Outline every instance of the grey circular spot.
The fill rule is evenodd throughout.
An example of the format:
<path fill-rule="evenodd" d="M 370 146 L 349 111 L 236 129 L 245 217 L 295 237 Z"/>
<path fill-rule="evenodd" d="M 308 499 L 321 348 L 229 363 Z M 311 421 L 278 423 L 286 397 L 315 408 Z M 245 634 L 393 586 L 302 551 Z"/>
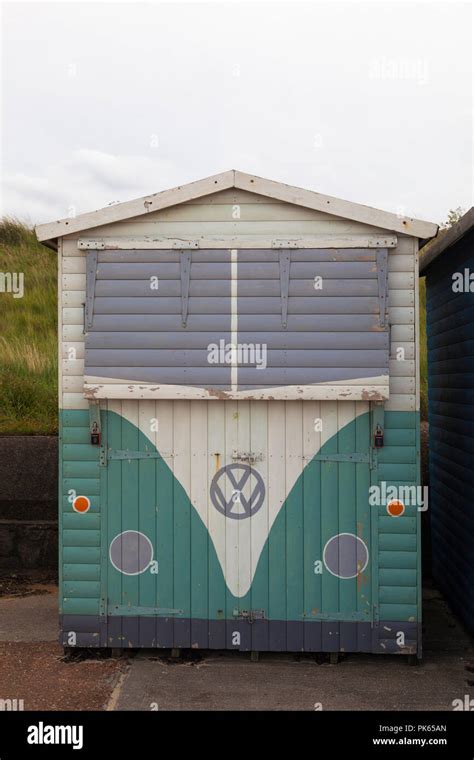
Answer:
<path fill-rule="evenodd" d="M 148 537 L 140 531 L 128 530 L 119 534 L 111 541 L 109 551 L 110 560 L 114 568 L 126 575 L 137 575 L 145 571 L 149 566 L 153 558 L 153 547 Z"/>
<path fill-rule="evenodd" d="M 210 497 L 214 506 L 221 514 L 232 519 L 241 520 L 252 516 L 262 507 L 265 497 L 265 485 L 260 473 L 247 464 L 234 463 L 225 466 L 218 470 L 214 476 L 210 488 Z M 244 487 L 249 486 L 244 495 Z"/>
<path fill-rule="evenodd" d="M 324 548 L 323 555 L 323 562 L 329 572 L 335 576 L 342 579 L 348 579 L 356 577 L 364 571 L 368 563 L 369 555 L 368 549 L 363 540 L 354 534 L 348 533 L 340 533 L 329 539 Z"/>

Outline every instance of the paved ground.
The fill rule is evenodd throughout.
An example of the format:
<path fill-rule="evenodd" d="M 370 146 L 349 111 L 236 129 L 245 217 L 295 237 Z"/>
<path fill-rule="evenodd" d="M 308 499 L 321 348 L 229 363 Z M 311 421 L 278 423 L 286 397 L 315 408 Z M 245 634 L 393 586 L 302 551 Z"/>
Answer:
<path fill-rule="evenodd" d="M 120 666 L 118 662 L 110 659 L 64 662 L 63 651 L 56 643 L 21 643 L 0 643 L 0 700 L 18 700 L 23 700 L 23 710 L 100 710 L 105 709 L 118 678 Z M 3 701 L 0 710 L 11 708 L 8 703 L 3 707 Z"/>
<path fill-rule="evenodd" d="M 411 668 L 404 662 L 391 657 L 381 659 L 364 656 L 351 656 L 338 665 L 317 664 L 308 657 L 297 662 L 289 656 L 265 656 L 257 663 L 251 663 L 248 658 L 230 653 L 206 657 L 202 662 L 171 665 L 162 661 L 151 661 L 143 654 L 135 659 L 123 684 L 116 705 L 117 710 L 216 710 L 372 710 L 377 709 L 410 710 L 452 710 L 452 699 L 461 698 L 469 691 L 466 682 L 468 674 L 462 662 L 445 656 L 433 660 L 418 668 Z"/>
<path fill-rule="evenodd" d="M 329 665 L 323 657 L 265 654 L 254 664 L 247 655 L 234 652 L 205 654 L 193 652 L 177 661 L 171 659 L 168 653 L 144 652 L 115 660 L 93 657 L 64 661 L 62 648 L 57 644 L 57 610 L 56 587 L 49 585 L 36 585 L 28 590 L 29 596 L 9 596 L 0 598 L 0 699 L 25 699 L 25 709 L 194 710 L 252 710 L 271 709 L 311 710 L 318 709 L 366 710 L 375 709 L 419 710 L 451 710 L 453 700 L 469 694 L 474 698 L 474 651 L 472 643 L 454 619 L 436 590 L 426 590 L 424 608 L 425 630 L 423 664 L 411 668 L 403 657 L 348 655 L 337 665 Z"/>
<path fill-rule="evenodd" d="M 34 584 L 23 590 L 18 589 L 15 595 L 8 595 L 0 598 L 0 642 L 56 642 L 58 638 L 57 585 Z"/>
<path fill-rule="evenodd" d="M 111 659 L 65 660 L 63 648 L 58 645 L 57 585 L 35 583 L 30 586 L 15 584 L 11 594 L 0 597 L 0 700 L 17 700 L 16 705 L 23 699 L 23 710 L 100 710 L 105 708 L 125 666 L 124 662 Z M 11 706 L 7 701 L 3 709 Z"/>
<path fill-rule="evenodd" d="M 452 701 L 470 693 L 474 697 L 474 650 L 469 639 L 453 618 L 437 591 L 425 590 L 425 654 L 422 664 L 416 667 L 409 666 L 405 658 L 396 656 L 347 655 L 338 665 L 319 664 L 314 656 L 260 655 L 259 663 L 250 662 L 249 656 L 233 652 L 206 655 L 200 659 L 174 662 L 153 653 L 137 655 L 131 662 L 129 672 L 115 693 L 115 710 L 141 709 L 182 710 L 312 710 L 316 709 L 331 710 L 452 710 Z"/>

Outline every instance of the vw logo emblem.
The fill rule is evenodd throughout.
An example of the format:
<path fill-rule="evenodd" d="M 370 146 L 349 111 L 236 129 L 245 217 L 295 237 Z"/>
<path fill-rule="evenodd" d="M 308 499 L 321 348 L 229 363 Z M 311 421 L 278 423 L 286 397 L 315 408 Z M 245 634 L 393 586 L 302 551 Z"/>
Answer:
<path fill-rule="evenodd" d="M 215 508 L 222 514 L 227 517 L 238 520 L 245 519 L 255 514 L 262 506 L 265 496 L 265 487 L 263 479 L 259 473 L 246 464 L 233 463 L 219 469 L 214 476 L 210 488 L 210 498 Z M 244 495 L 244 488 L 249 483 L 250 489 L 250 496 Z"/>

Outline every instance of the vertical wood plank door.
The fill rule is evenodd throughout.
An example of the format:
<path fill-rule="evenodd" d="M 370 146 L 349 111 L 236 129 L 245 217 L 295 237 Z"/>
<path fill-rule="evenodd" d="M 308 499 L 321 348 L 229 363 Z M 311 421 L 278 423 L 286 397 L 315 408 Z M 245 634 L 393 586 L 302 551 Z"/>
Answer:
<path fill-rule="evenodd" d="M 107 589 L 107 640 L 109 646 L 229 648 L 242 650 L 305 651 L 371 651 L 372 611 L 372 533 L 369 503 L 370 469 L 370 411 L 368 402 L 162 401 L 107 401 L 104 441 L 106 460 L 102 478 L 107 504 L 102 523 L 104 558 L 102 570 Z"/>

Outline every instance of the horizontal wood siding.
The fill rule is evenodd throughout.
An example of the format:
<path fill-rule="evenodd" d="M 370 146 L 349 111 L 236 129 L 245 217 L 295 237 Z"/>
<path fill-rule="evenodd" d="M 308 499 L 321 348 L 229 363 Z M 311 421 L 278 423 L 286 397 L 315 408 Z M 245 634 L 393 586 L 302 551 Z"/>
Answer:
<path fill-rule="evenodd" d="M 389 251 L 390 397 L 386 408 L 412 410 L 416 408 L 415 373 L 410 363 L 415 359 L 415 338 L 414 239 L 399 235 L 397 247 Z M 309 315 L 289 313 L 286 336 L 281 330 L 279 314 L 241 315 L 239 322 L 243 342 L 265 335 L 271 330 L 275 349 L 287 350 L 292 339 L 295 349 L 320 350 L 352 350 L 369 349 L 366 332 L 375 325 L 376 315 L 352 314 L 350 320 L 333 313 L 317 313 L 317 327 Z M 77 249 L 77 235 L 64 238 L 61 276 L 62 356 L 62 370 L 65 378 L 61 390 L 61 406 L 84 409 L 87 404 L 81 392 L 82 386 L 84 350 L 83 307 L 85 300 L 85 252 Z M 129 343 L 133 333 L 133 346 L 137 349 L 194 349 L 199 346 L 199 333 L 214 330 L 213 315 L 197 314 L 189 316 L 190 337 L 174 332 L 175 343 L 171 346 L 168 332 L 173 325 L 182 325 L 179 315 L 160 314 L 126 315 L 114 318 L 112 326 L 106 314 L 96 316 L 98 329 L 104 322 L 114 330 L 99 330 L 90 336 L 91 348 L 104 348 L 103 339 L 108 332 L 110 349 L 133 348 Z M 234 205 L 241 205 L 241 215 L 250 220 L 259 218 L 260 208 L 266 219 L 281 214 L 280 219 L 297 221 L 309 215 L 315 220 L 331 222 L 334 236 L 342 231 L 345 221 L 335 217 L 283 203 L 264 203 L 263 196 L 232 190 L 148 215 L 147 220 L 159 222 L 162 214 L 183 222 L 183 216 L 191 222 L 198 217 L 215 222 L 218 235 L 221 216 L 235 212 Z M 113 286 L 118 298 L 139 296 L 144 285 L 132 275 L 137 273 L 136 264 L 146 266 L 154 254 L 149 251 L 101 252 L 104 264 L 113 257 L 130 266 L 125 279 L 110 284 L 99 275 L 96 285 L 98 297 L 107 298 L 105 291 Z M 355 297 L 356 291 L 374 299 L 376 280 L 372 276 L 334 280 L 329 277 L 325 280 L 327 298 Z M 216 292 L 216 287 L 228 288 L 227 281 L 193 277 L 190 284 L 190 297 L 195 298 Z M 201 265 L 218 265 L 221 251 L 194 251 L 193 256 Z M 258 286 L 251 277 L 251 265 L 248 278 L 238 279 L 245 299 L 255 297 Z M 179 282 L 175 275 L 174 280 L 164 277 L 160 283 L 169 298 L 177 297 Z M 289 299 L 304 297 L 309 283 L 301 281 L 290 282 Z M 259 251 L 259 259 L 274 268 L 273 274 L 278 275 L 274 251 Z M 254 252 L 239 250 L 240 267 L 252 261 Z M 347 259 L 347 251 L 329 251 L 325 258 Z M 304 251 L 292 251 L 301 267 L 309 254 Z M 278 280 L 268 281 L 272 297 L 277 297 Z M 117 229 L 114 224 L 114 236 L 127 235 L 126 224 Z M 176 253 L 172 252 L 167 263 L 176 267 Z M 380 347 L 380 337 L 373 334 L 373 338 Z M 404 357 L 401 362 L 398 355 L 401 348 Z M 336 288 L 341 288 L 341 295 L 336 296 Z M 220 326 L 226 336 L 225 325 Z M 245 247 L 245 234 L 241 243 Z"/>
<path fill-rule="evenodd" d="M 100 611 L 101 547 L 101 506 L 105 495 L 101 490 L 98 448 L 90 445 L 89 418 L 87 411 L 71 410 L 62 411 L 60 424 L 61 446 L 60 539 L 60 570 L 62 589 L 60 596 L 60 612 L 65 615 L 79 615 L 98 616 Z M 72 508 L 72 502 L 75 495 L 87 496 L 91 503 L 90 510 L 85 514 L 76 513 Z M 89 630 L 81 632 L 92 646 L 101 645 L 98 627 L 91 625 Z"/>
<path fill-rule="evenodd" d="M 453 292 L 453 273 L 474 273 L 474 234 L 472 230 L 463 239 L 443 253 L 429 268 L 427 278 L 427 324 L 428 346 L 430 495 L 431 524 L 433 540 L 433 572 L 451 605 L 462 618 L 470 630 L 474 633 L 474 476 L 473 472 L 474 444 L 474 292 Z"/>
<path fill-rule="evenodd" d="M 137 235 L 161 236 L 179 231 L 191 239 L 202 234 L 239 236 L 239 324 L 239 340 L 264 343 L 270 334 L 272 368 L 289 373 L 295 364 L 288 364 L 288 352 L 295 353 L 304 372 L 337 368 L 349 371 L 357 394 L 366 378 L 357 376 L 357 369 L 378 369 L 377 354 L 388 351 L 390 398 L 385 404 L 385 447 L 379 458 L 378 479 L 395 484 L 417 484 L 419 440 L 416 418 L 418 385 L 416 320 L 417 308 L 416 240 L 402 234 L 388 256 L 389 332 L 378 329 L 377 294 L 373 249 L 365 251 L 366 260 L 351 262 L 351 249 L 319 253 L 326 290 L 318 295 L 318 312 L 305 312 L 305 300 L 313 295 L 308 284 L 309 251 L 292 251 L 299 276 L 290 280 L 286 331 L 281 323 L 278 252 L 258 250 L 258 268 L 254 269 L 255 251 L 243 250 L 250 239 L 278 230 L 278 237 L 317 235 L 322 239 L 373 234 L 374 228 L 241 191 L 229 190 L 123 223 L 87 231 L 87 238 L 104 234 L 118 240 Z M 332 615 L 366 615 L 367 602 L 352 585 L 336 594 L 338 580 L 314 575 L 314 548 L 308 540 L 314 517 L 313 500 L 336 504 L 323 530 L 356 532 L 363 515 L 355 499 L 355 488 L 364 488 L 364 465 L 341 463 L 324 469 L 319 461 L 304 471 L 314 445 L 314 418 L 324 417 L 326 437 L 340 433 L 335 449 L 346 453 L 365 449 L 369 402 L 348 400 L 342 384 L 325 385 L 328 400 L 298 401 L 187 401 L 123 400 L 126 386 L 116 385 L 118 395 L 108 405 L 115 413 L 114 430 L 125 449 L 142 445 L 128 423 L 144 430 L 150 417 L 161 419 L 159 433 L 147 433 L 161 450 L 180 454 L 166 460 L 192 501 L 207 498 L 209 468 L 216 468 L 214 452 L 230 452 L 249 440 L 251 448 L 265 453 L 264 473 L 268 483 L 268 499 L 280 504 L 294 479 L 303 478 L 303 497 L 291 507 L 299 517 L 289 532 L 278 530 L 270 541 L 267 570 L 252 591 L 254 606 L 266 607 L 275 618 L 327 610 Z M 100 535 L 114 536 L 122 530 L 122 509 L 137 491 L 142 502 L 140 530 L 151 532 L 156 518 L 149 484 L 156 465 L 149 461 L 132 464 L 126 484 L 119 475 L 125 465 L 117 461 L 99 469 L 97 448 L 89 445 L 88 401 L 84 398 L 86 253 L 77 247 L 78 233 L 60 241 L 60 404 L 62 408 L 62 611 L 75 621 L 84 646 L 96 644 L 103 634 L 95 622 L 101 612 L 106 580 L 100 569 L 108 550 Z M 86 347 L 94 364 L 112 375 L 128 356 L 131 368 L 156 367 L 158 354 L 166 360 L 166 367 L 183 372 L 201 367 L 203 343 L 214 329 L 217 311 L 195 310 L 196 303 L 229 298 L 226 252 L 193 250 L 199 276 L 190 278 L 189 331 L 182 331 L 178 253 L 161 251 L 161 293 L 169 311 L 153 311 L 145 283 L 155 254 L 149 250 L 100 251 L 96 293 L 98 308 Z M 413 510 L 395 521 L 381 509 L 377 518 L 377 540 L 369 547 L 379 571 L 372 587 L 378 618 L 405 624 L 419 616 L 419 518 Z M 197 618 L 230 603 L 225 587 L 209 582 L 208 544 L 191 519 L 183 521 L 178 509 L 159 545 L 160 554 L 199 581 L 191 591 L 171 585 L 163 590 L 171 604 L 190 610 Z M 225 563 L 230 574 L 245 580 L 256 559 L 256 537 L 242 526 L 239 541 L 251 555 L 228 553 Z M 144 605 L 154 603 L 153 576 L 150 585 L 140 590 L 133 577 L 125 582 L 126 597 Z M 93 506 L 87 515 L 74 514 L 69 498 L 71 489 L 90 497 Z M 460 402 L 452 397 L 442 399 L 437 413 L 463 419 Z M 224 337 L 231 334 L 231 320 L 225 315 L 218 328 Z M 112 261 L 121 261 L 123 277 L 109 277 Z M 268 642 L 270 648 L 283 649 L 294 642 L 276 638 Z M 140 300 L 141 312 L 130 313 L 125 299 Z M 264 297 L 255 273 L 268 272 Z M 108 299 L 125 304 L 123 313 L 117 316 Z M 232 438 L 234 415 L 239 414 L 241 432 Z M 160 487 L 173 499 L 173 483 L 160 481 Z M 349 277 L 339 278 L 340 264 L 350 265 Z M 221 540 L 230 548 L 234 537 L 229 530 Z M 288 557 L 302 566 L 296 574 L 289 568 Z M 103 513 L 106 498 L 118 508 Z M 259 303 L 262 297 L 269 300 L 264 311 Z M 452 356 L 440 354 L 436 360 L 443 362 Z M 214 509 L 209 509 L 208 520 L 215 520 Z M 239 205 L 240 220 L 232 217 Z M 356 358 L 363 353 L 364 367 Z M 247 314 L 245 298 L 252 307 Z"/>

